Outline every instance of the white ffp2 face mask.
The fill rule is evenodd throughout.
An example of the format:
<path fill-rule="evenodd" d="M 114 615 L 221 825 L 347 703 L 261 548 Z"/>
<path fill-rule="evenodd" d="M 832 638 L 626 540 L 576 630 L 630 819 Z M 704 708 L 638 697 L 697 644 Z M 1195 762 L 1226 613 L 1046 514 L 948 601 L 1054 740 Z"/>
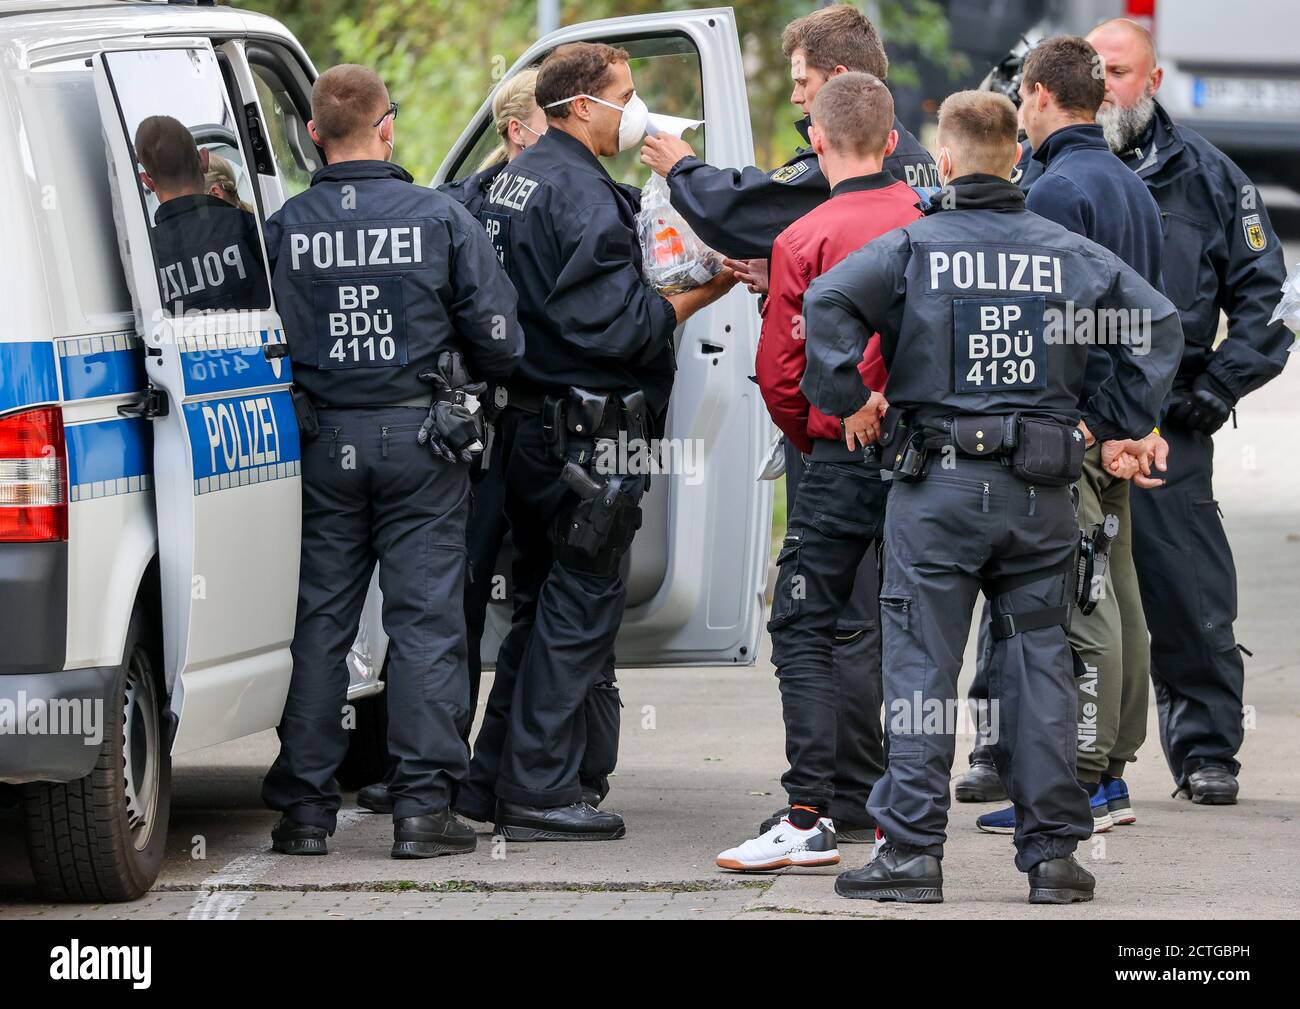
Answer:
<path fill-rule="evenodd" d="M 648 108 L 636 92 L 622 108 L 610 102 L 590 95 L 582 94 L 550 103 L 543 108 L 549 108 L 567 103 L 581 97 L 621 112 L 618 138 L 620 151 L 626 151 L 641 141 L 645 134 L 648 115 Z"/>

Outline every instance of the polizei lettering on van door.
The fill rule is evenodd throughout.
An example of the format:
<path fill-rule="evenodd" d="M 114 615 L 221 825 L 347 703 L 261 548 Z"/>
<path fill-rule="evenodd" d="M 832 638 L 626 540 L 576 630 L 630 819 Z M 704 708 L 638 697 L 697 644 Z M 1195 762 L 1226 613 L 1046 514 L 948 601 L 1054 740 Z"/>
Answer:
<path fill-rule="evenodd" d="M 306 264 L 317 270 L 395 265 L 413 265 L 423 263 L 421 225 L 363 228 L 310 232 L 293 232 L 289 237 L 291 269 L 297 271 Z"/>
<path fill-rule="evenodd" d="M 195 496 L 247 485 L 298 476 L 301 453 L 297 424 L 291 394 L 283 389 L 236 396 L 204 399 L 183 403 L 183 413 L 188 436 Z"/>
<path fill-rule="evenodd" d="M 216 474 L 278 463 L 281 459 L 281 445 L 278 421 L 269 395 L 235 400 L 205 402 L 198 404 L 207 438 L 210 473 Z"/>
<path fill-rule="evenodd" d="M 1062 262 L 1056 255 L 986 250 L 945 250 L 931 249 L 928 254 L 928 273 L 929 289 L 933 291 L 991 291 L 1062 295 Z"/>

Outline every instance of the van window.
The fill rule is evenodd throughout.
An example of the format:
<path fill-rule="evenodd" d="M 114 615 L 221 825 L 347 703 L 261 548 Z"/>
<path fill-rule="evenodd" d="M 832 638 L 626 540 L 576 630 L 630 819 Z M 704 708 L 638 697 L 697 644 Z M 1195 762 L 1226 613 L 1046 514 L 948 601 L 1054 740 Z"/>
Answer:
<path fill-rule="evenodd" d="M 307 130 L 304 115 L 298 108 L 291 85 L 286 80 L 285 69 L 269 50 L 249 49 L 248 57 L 264 119 L 264 125 L 276 166 L 281 179 L 286 199 L 307 189 L 315 171 L 323 166 L 323 161 Z"/>
<path fill-rule="evenodd" d="M 211 50 L 197 48 L 115 52 L 105 56 L 120 117 L 135 164 L 138 195 L 147 218 L 161 303 L 166 313 L 173 316 L 213 310 L 257 310 L 270 306 L 270 286 L 261 250 L 253 182 L 217 61 Z"/>
<path fill-rule="evenodd" d="M 94 71 L 84 56 L 34 64 L 28 72 L 15 71 L 9 97 L 17 101 L 23 128 L 17 140 L 32 177 L 40 186 L 31 203 L 39 224 L 35 233 L 43 248 L 44 274 L 55 333 L 61 336 L 89 335 L 121 329 L 132 308 L 116 237 L 109 174 L 105 164 L 103 129 L 94 89 Z M 5 189 L 12 196 L 21 196 L 21 180 L 15 177 Z M 24 259 L 36 250 L 24 250 Z"/>
<path fill-rule="evenodd" d="M 651 112 L 698 120 L 704 119 L 703 87 L 699 53 L 689 38 L 676 34 L 621 40 L 601 40 L 628 51 L 630 68 L 637 91 Z M 454 168 L 448 179 L 459 180 L 477 172 L 481 164 L 501 142 L 489 115 L 468 152 Z M 640 163 L 638 146 L 602 161 L 614 180 L 640 186 L 646 183 L 648 169 Z M 705 158 L 705 127 L 701 126 L 685 137 L 700 158 Z"/>

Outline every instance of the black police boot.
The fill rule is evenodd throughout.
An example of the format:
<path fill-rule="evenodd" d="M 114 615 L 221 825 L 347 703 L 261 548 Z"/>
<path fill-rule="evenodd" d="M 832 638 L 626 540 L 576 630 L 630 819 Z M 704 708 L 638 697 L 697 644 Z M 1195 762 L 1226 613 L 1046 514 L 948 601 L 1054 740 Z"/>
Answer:
<path fill-rule="evenodd" d="M 426 814 L 398 819 L 394 823 L 394 839 L 391 856 L 397 859 L 415 859 L 474 852 L 478 840 L 473 830 L 459 820 L 447 809 L 435 814 Z"/>
<path fill-rule="evenodd" d="M 595 789 L 583 785 L 581 792 L 582 801 L 593 808 L 598 808 L 600 804 L 603 800 L 603 796 Z"/>
<path fill-rule="evenodd" d="M 1232 805 L 1237 803 L 1239 786 L 1236 776 L 1225 767 L 1218 765 L 1204 765 L 1189 774 L 1186 789 L 1193 803 L 1209 805 Z"/>
<path fill-rule="evenodd" d="M 357 805 L 372 812 L 384 814 L 391 814 L 393 809 L 393 803 L 389 792 L 387 783 L 383 781 L 362 787 L 357 791 Z"/>
<path fill-rule="evenodd" d="M 327 855 L 327 831 L 319 827 L 298 822 L 285 815 L 281 818 L 272 831 L 272 850 L 279 853 L 294 855 Z"/>
<path fill-rule="evenodd" d="M 916 903 L 943 903 L 941 863 L 939 859 L 916 849 L 902 848 L 886 842 L 871 861 L 861 868 L 840 874 L 836 879 L 835 890 L 838 895 L 849 898 Z"/>
<path fill-rule="evenodd" d="M 954 793 L 957 802 L 999 802 L 1007 800 L 1007 796 L 999 775 L 993 764 L 981 760 L 971 763 L 970 769 L 955 780 Z"/>
<path fill-rule="evenodd" d="M 1029 904 L 1063 904 L 1093 900 L 1096 879 L 1079 864 L 1072 854 L 1040 862 L 1029 871 Z"/>
<path fill-rule="evenodd" d="M 625 835 L 625 825 L 622 817 L 614 813 L 598 810 L 582 801 L 559 807 L 534 807 L 502 801 L 497 802 L 496 830 L 504 839 L 518 841 L 599 841 L 620 839 Z"/>

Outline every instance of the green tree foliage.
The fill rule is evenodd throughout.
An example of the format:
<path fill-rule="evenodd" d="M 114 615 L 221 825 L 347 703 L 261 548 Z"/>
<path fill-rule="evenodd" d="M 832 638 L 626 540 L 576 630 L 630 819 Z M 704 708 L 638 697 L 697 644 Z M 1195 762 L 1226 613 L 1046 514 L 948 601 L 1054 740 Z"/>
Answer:
<path fill-rule="evenodd" d="M 234 4 L 275 16 L 298 36 L 319 70 L 340 62 L 362 63 L 380 72 L 400 106 L 396 158 L 420 180 L 429 178 L 488 93 L 536 36 L 536 5 L 530 0 L 233 0 Z M 819 6 L 809 0 L 759 0 L 736 8 L 748 83 L 757 163 L 772 166 L 784 160 L 799 139 L 789 125 L 800 115 L 788 102 L 791 87 L 788 63 L 781 52 L 780 35 L 785 24 Z M 878 0 L 864 7 L 891 48 L 891 81 L 902 85 L 916 82 L 916 70 L 897 54 L 903 47 L 941 65 L 949 58 L 947 21 L 939 0 Z M 718 0 L 565 0 L 561 5 L 561 22 L 566 24 L 655 11 L 719 6 Z"/>

